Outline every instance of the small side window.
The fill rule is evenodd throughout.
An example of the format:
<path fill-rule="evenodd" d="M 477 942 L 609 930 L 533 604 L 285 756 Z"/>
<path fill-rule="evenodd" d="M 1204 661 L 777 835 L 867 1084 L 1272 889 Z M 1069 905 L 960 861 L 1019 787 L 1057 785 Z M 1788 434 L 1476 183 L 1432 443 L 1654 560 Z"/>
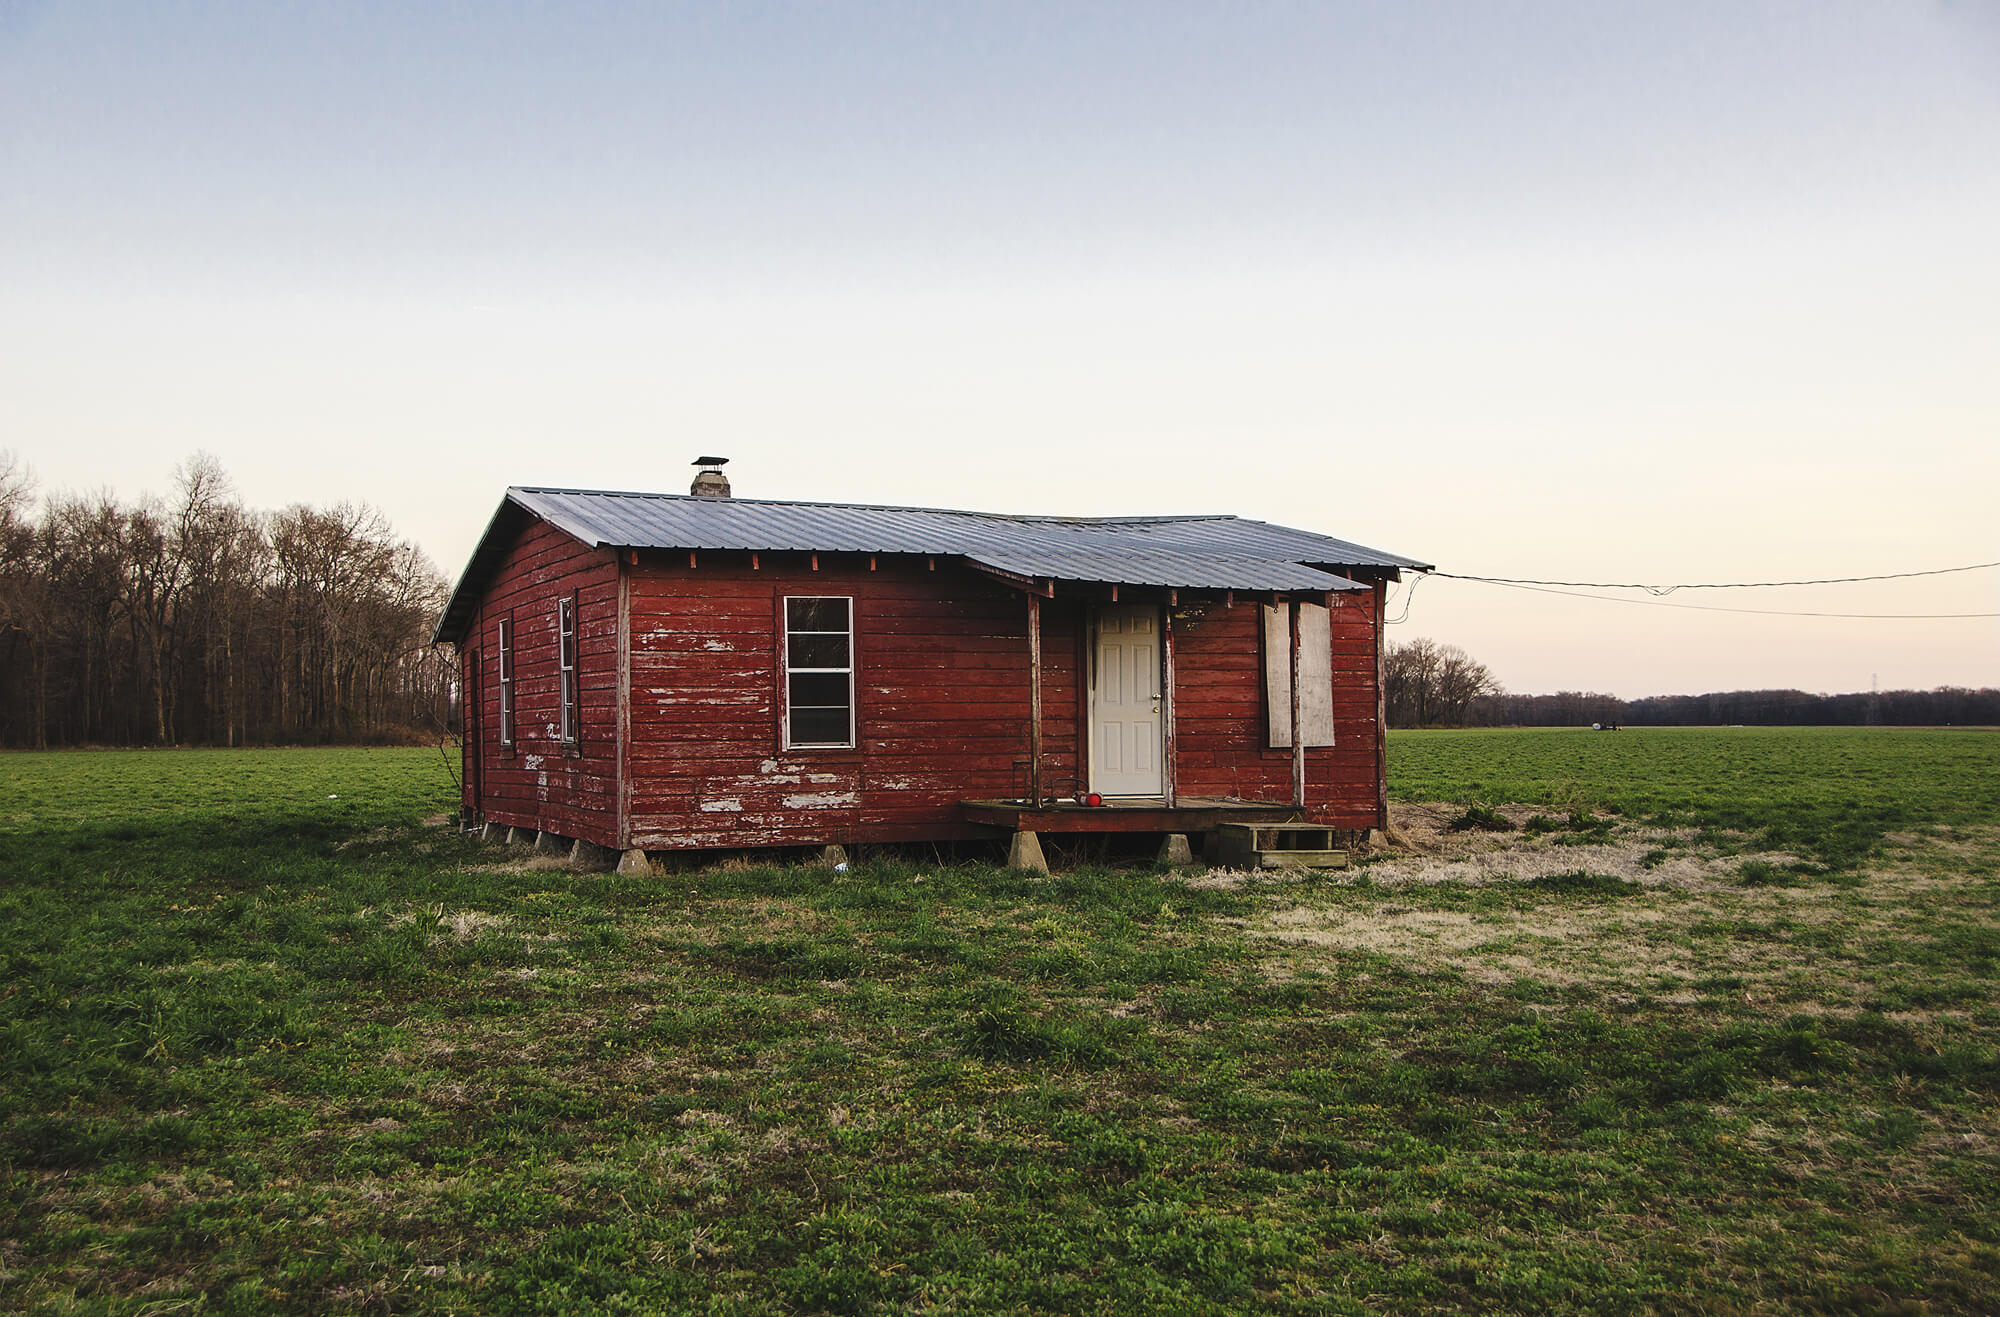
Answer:
<path fill-rule="evenodd" d="M 845 748 L 854 746 L 853 651 L 852 600 L 847 597 L 787 597 L 785 601 L 785 656 L 784 727 L 786 748 Z"/>
<path fill-rule="evenodd" d="M 577 745 L 580 733 L 579 724 L 576 620 L 576 604 L 574 595 L 558 600 L 561 740 L 568 745 Z"/>
<path fill-rule="evenodd" d="M 498 623 L 498 637 L 496 649 L 496 662 L 499 710 L 498 725 L 499 740 L 502 747 L 513 747 L 515 740 L 514 702 L 513 698 L 514 654 L 511 618 L 501 618 Z"/>

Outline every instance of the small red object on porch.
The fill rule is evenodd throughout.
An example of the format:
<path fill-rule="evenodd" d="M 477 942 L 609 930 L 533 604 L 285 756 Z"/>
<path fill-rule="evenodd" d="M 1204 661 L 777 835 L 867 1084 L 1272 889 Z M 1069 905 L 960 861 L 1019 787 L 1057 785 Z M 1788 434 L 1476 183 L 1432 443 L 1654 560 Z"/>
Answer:
<path fill-rule="evenodd" d="M 1103 804 L 1102 797 L 1099 793 L 1087 793 L 1080 798 L 1080 803 L 1088 807 L 1099 807 Z"/>

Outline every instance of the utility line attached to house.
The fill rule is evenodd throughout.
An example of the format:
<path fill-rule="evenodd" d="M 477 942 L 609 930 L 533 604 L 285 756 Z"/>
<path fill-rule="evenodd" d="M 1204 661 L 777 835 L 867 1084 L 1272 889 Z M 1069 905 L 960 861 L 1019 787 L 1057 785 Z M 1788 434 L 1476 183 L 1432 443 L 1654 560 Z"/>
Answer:
<path fill-rule="evenodd" d="M 1666 585 L 1589 582 L 1524 578 L 1499 578 L 1439 572 L 1430 573 L 1442 578 L 1512 586 L 1643 590 L 1655 596 L 1663 597 L 1679 590 L 1710 589 L 1746 589 L 1845 584 L 1908 579 L 1968 572 L 2000 567 L 2000 561 L 1936 569 L 1846 577 L 1803 580 L 1712 583 L 1683 583 Z M 1990 614 L 1969 614 L 1963 616 L 1990 616 Z"/>
<path fill-rule="evenodd" d="M 1772 616 L 1853 619 L 1918 620 L 1979 619 L 2000 617 L 2000 612 L 1938 613 L 1858 613 L 1740 608 L 1726 606 L 1673 603 L 1657 598 L 1640 599 L 1588 594 L 1520 582 L 1473 577 L 1454 576 L 1457 579 L 1579 599 L 1689 610 Z"/>
<path fill-rule="evenodd" d="M 1875 620 L 1966 620 L 2000 618 L 2000 612 L 1930 613 L 1874 613 L 1764 609 L 1666 602 L 1664 597 L 1680 590 L 1762 589 L 1849 584 L 1912 579 L 2000 568 L 2000 561 L 1933 569 L 1846 577 L 1777 581 L 1682 583 L 1666 585 L 1548 580 L 1533 578 L 1504 578 L 1434 571 L 1424 575 L 1589 600 L 1752 615 Z M 1643 599 L 1576 593 L 1580 590 L 1640 590 L 1652 597 Z M 1391 625 L 1406 621 L 1416 588 L 1423 575 L 1410 581 L 1401 616 L 1387 619 Z"/>

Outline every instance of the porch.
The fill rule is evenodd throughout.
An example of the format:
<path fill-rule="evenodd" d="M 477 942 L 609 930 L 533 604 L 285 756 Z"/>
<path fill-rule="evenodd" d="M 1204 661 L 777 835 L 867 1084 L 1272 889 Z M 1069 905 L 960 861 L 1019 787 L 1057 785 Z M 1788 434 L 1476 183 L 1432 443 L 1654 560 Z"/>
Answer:
<path fill-rule="evenodd" d="M 959 803 L 960 814 L 971 822 L 1012 832 L 1059 833 L 1149 832 L 1191 834 L 1212 832 L 1224 823 L 1284 823 L 1304 820 L 1306 810 L 1294 804 L 1252 801 L 1222 797 L 1182 797 L 1170 806 L 1160 797 L 1107 798 L 1101 806 L 1086 806 L 1073 801 L 1044 801 L 1038 805 L 1024 800 L 966 799 Z"/>

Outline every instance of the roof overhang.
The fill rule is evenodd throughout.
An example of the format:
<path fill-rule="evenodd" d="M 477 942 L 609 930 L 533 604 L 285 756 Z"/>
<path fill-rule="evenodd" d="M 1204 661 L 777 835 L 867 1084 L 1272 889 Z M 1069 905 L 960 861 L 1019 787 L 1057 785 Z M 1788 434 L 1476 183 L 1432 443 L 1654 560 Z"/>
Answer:
<path fill-rule="evenodd" d="M 432 645 L 462 642 L 478 609 L 484 586 L 519 533 L 538 516 L 515 499 L 511 489 L 494 513 L 462 572 L 433 632 Z"/>
<path fill-rule="evenodd" d="M 960 555 L 970 566 L 1024 588 L 1046 593 L 1041 586 L 1059 583 L 1148 587 L 1248 593 L 1325 593 L 1364 590 L 1370 587 L 1346 577 L 1303 564 L 1228 557 L 1205 559 L 1183 554 L 1134 555 L 1093 553 L 1086 555 L 1065 554 L 1046 557 L 979 553 Z"/>

